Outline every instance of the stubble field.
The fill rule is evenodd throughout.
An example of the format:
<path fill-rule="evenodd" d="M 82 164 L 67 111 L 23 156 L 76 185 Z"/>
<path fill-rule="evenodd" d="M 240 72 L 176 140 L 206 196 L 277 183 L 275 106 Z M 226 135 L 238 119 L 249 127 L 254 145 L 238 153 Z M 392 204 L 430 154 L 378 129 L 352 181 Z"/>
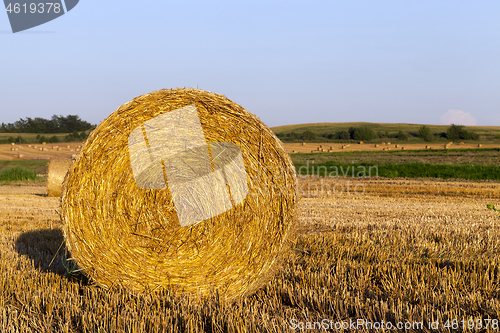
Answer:
<path fill-rule="evenodd" d="M 336 331 L 352 331 L 352 321 L 356 322 L 356 332 L 383 331 L 403 324 L 410 332 L 467 331 L 471 324 L 484 331 L 497 331 L 500 314 L 500 215 L 485 208 L 487 203 L 500 203 L 500 183 L 493 182 L 387 179 L 366 178 L 359 179 L 300 177 L 299 182 L 301 199 L 298 205 L 298 227 L 290 250 L 283 266 L 265 287 L 249 298 L 229 304 L 216 295 L 200 302 L 189 298 L 175 299 L 166 291 L 159 294 L 135 296 L 125 291 L 108 292 L 95 286 L 77 271 L 63 245 L 62 227 L 58 213 L 59 199 L 46 197 L 44 184 L 37 183 L 0 186 L 0 332 L 288 332 L 313 327 Z M 385 330 L 373 328 L 383 322 Z M 438 328 L 429 326 L 429 322 L 438 323 Z"/>

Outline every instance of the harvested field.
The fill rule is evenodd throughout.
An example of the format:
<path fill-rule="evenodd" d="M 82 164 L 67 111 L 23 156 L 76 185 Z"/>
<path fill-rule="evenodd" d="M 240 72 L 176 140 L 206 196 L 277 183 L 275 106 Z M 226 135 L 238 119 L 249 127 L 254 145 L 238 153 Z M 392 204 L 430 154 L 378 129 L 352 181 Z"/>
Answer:
<path fill-rule="evenodd" d="M 94 286 L 75 270 L 64 249 L 57 251 L 63 240 L 60 220 L 57 214 L 59 199 L 45 197 L 45 186 L 0 186 L 0 326 L 3 332 L 17 331 L 26 332 L 247 332 L 287 332 L 306 324 L 328 320 L 328 325 L 362 319 L 373 322 L 409 323 L 408 332 L 453 331 L 445 327 L 446 320 L 483 320 L 500 318 L 500 215 L 485 208 L 488 203 L 500 204 L 500 182 L 483 182 L 389 179 L 300 178 L 299 226 L 294 243 L 283 268 L 265 287 L 252 296 L 231 304 L 220 302 L 215 294 L 199 305 L 186 298 L 174 299 L 167 291 L 152 295 L 134 296 L 125 291 L 109 292 Z M 311 192 L 323 184 L 345 188 L 343 193 Z M 439 329 L 428 329 L 428 320 L 439 321 Z M 363 332 L 374 331 L 361 325 L 356 331 Z M 364 187 L 363 193 L 352 192 L 357 185 L 358 192 Z"/>
<path fill-rule="evenodd" d="M 320 153 L 320 146 L 326 147 L 324 146 L 332 147 L 333 151 L 340 151 L 344 152 L 355 151 L 382 151 L 389 146 L 393 150 L 423 150 L 428 149 L 443 150 L 445 146 L 441 143 L 436 143 L 432 144 L 424 143 L 419 144 L 403 143 L 387 145 L 373 144 L 350 144 L 347 148 L 345 143 L 307 143 L 304 145 L 301 143 L 283 143 L 287 153 L 291 154 L 295 151 L 297 153 L 311 153 L 311 151 L 315 151 L 316 153 Z M 458 148 L 463 149 L 472 149 L 479 148 L 478 143 L 467 143 L 463 145 L 455 143 L 447 147 L 450 149 Z M 489 143 L 491 144 L 482 144 L 480 148 L 496 148 L 500 147 L 500 144 Z M 426 148 L 427 146 L 431 148 Z"/>
<path fill-rule="evenodd" d="M 73 154 L 77 153 L 78 148 L 83 144 L 80 142 L 74 142 L 70 143 L 47 144 L 44 146 L 47 150 L 39 150 L 43 146 L 40 144 L 17 144 L 13 146 L 10 144 L 0 144 L 0 160 L 37 159 L 64 158 L 71 158 Z M 14 147 L 18 150 L 10 150 Z M 19 154 L 21 154 L 22 158 L 19 158 Z"/>

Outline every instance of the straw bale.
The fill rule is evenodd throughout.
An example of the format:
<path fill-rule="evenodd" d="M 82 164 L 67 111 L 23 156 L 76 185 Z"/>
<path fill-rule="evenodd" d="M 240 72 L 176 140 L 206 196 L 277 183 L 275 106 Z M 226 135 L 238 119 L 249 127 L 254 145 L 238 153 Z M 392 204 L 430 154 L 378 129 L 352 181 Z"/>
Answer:
<path fill-rule="evenodd" d="M 11 143 L 11 146 L 15 146 L 15 143 Z"/>
<path fill-rule="evenodd" d="M 391 143 L 392 142 L 387 142 L 387 145 L 390 145 Z"/>
<path fill-rule="evenodd" d="M 364 142 L 362 141 L 360 141 L 359 144 L 364 144 Z"/>
<path fill-rule="evenodd" d="M 18 157 L 17 155 L 18 158 L 23 158 L 24 156 L 24 154 L 18 153 Z"/>
<path fill-rule="evenodd" d="M 32 145 L 29 145 L 26 147 L 31 148 L 32 148 Z"/>
<path fill-rule="evenodd" d="M 482 147 L 482 144 L 478 144 L 478 147 Z"/>
<path fill-rule="evenodd" d="M 380 146 L 377 144 L 374 145 L 375 149 L 376 148 Z"/>
<path fill-rule="evenodd" d="M 46 145 L 46 142 L 43 142 L 42 145 Z"/>
<path fill-rule="evenodd" d="M 73 161 L 72 159 L 64 158 L 55 158 L 50 160 L 48 166 L 47 191 L 48 197 L 60 197 L 62 193 L 62 187 L 64 179 Z"/>
<path fill-rule="evenodd" d="M 70 146 L 68 145 L 65 147 L 68 149 L 70 149 Z"/>
<path fill-rule="evenodd" d="M 102 122 L 90 135 L 69 171 L 64 182 L 61 211 L 67 245 L 80 268 L 97 284 L 106 289 L 122 288 L 137 294 L 172 288 L 172 292 L 202 295 L 218 290 L 221 297 L 231 300 L 253 293 L 273 275 L 290 245 L 289 239 L 295 228 L 295 209 L 297 198 L 297 181 L 294 166 L 278 138 L 255 116 L 222 95 L 194 89 L 172 89 L 158 91 L 141 96 L 123 105 Z M 189 117 L 195 117 L 190 128 L 184 125 Z"/>
<path fill-rule="evenodd" d="M 400 148 L 403 150 L 407 149 L 403 146 L 403 147 Z"/>
<path fill-rule="evenodd" d="M 464 142 L 460 142 L 460 145 L 464 145 Z"/>
<path fill-rule="evenodd" d="M 307 144 L 305 143 L 304 141 L 302 144 L 303 146 Z"/>

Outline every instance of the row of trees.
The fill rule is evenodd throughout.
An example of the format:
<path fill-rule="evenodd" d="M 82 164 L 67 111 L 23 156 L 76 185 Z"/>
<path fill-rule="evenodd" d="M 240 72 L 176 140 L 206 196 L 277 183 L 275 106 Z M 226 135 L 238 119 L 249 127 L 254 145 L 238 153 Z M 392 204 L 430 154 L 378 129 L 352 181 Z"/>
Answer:
<path fill-rule="evenodd" d="M 467 131 L 463 125 L 458 125 L 452 124 L 447 130 L 446 132 L 440 133 L 431 133 L 430 127 L 424 126 L 420 127 L 417 136 L 427 141 L 432 141 L 439 137 L 446 138 L 453 141 L 458 140 L 477 140 L 480 138 L 478 134 L 471 131 Z"/>
<path fill-rule="evenodd" d="M 0 133 L 72 133 L 86 131 L 96 126 L 83 120 L 77 115 L 73 115 L 63 116 L 53 115 L 51 119 L 37 118 L 31 118 L 21 119 L 13 123 L 5 124 L 4 122 L 0 127 Z"/>
<path fill-rule="evenodd" d="M 453 141 L 458 140 L 478 140 L 479 136 L 477 133 L 465 130 L 464 126 L 452 124 L 447 130 L 446 132 L 438 133 L 432 133 L 429 127 L 424 125 L 425 126 L 420 127 L 417 133 L 406 133 L 400 130 L 397 132 L 389 133 L 388 131 L 375 133 L 372 128 L 367 126 L 355 127 L 351 127 L 347 130 L 336 131 L 335 133 L 319 135 L 309 130 L 307 130 L 301 133 L 294 132 L 284 133 L 277 133 L 277 136 L 284 141 L 314 141 L 327 139 L 331 140 L 350 141 L 370 141 L 379 138 L 390 138 L 402 141 L 407 141 L 410 135 L 424 139 L 426 141 L 432 141 L 438 138 L 445 138 Z"/>

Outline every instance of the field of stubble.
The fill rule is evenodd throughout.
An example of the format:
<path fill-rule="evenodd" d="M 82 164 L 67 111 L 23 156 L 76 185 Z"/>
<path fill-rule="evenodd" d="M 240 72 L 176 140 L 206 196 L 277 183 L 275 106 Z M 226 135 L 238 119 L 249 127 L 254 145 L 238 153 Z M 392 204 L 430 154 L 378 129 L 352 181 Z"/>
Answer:
<path fill-rule="evenodd" d="M 471 322 L 477 329 L 481 322 L 484 331 L 497 331 L 494 320 L 484 329 L 489 319 L 499 319 L 500 312 L 500 215 L 485 208 L 488 203 L 500 204 L 500 182 L 446 182 L 430 180 L 413 180 L 349 179 L 312 179 L 304 178 L 300 180 L 301 198 L 298 207 L 299 226 L 290 252 L 283 267 L 265 287 L 249 298 L 228 304 L 214 296 L 199 303 L 188 298 L 175 299 L 166 293 L 136 297 L 126 292 L 109 292 L 94 286 L 76 271 L 63 246 L 58 252 L 63 239 L 58 211 L 59 199 L 44 197 L 44 186 L 0 186 L 0 332 L 293 332 L 295 328 L 320 327 L 333 331 L 353 331 L 348 321 L 365 320 L 355 331 L 388 331 L 382 329 L 376 330 L 369 324 L 406 325 L 408 331 L 466 331 Z M 445 327 L 446 321 L 458 320 L 459 330 Z M 439 329 L 428 329 L 428 321 L 439 322 Z"/>

